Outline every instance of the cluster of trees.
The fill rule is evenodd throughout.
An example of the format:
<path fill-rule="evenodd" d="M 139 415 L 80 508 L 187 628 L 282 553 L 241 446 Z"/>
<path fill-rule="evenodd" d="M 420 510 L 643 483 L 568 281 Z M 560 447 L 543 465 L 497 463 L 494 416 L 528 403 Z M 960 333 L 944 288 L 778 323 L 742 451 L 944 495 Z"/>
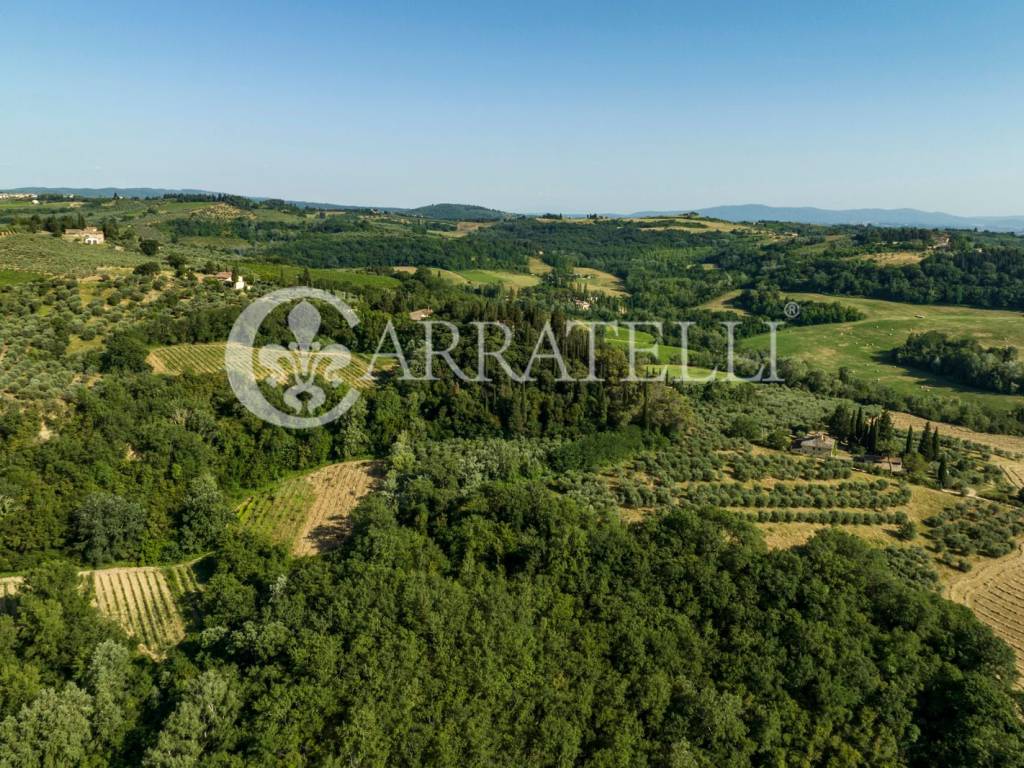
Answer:
<path fill-rule="evenodd" d="M 909 394 L 869 380 L 857 378 L 848 368 L 840 368 L 838 376 L 815 368 L 802 361 L 782 358 L 778 362 L 778 371 L 788 387 L 804 389 L 824 396 L 847 399 L 869 405 L 879 405 L 891 410 L 909 412 L 926 419 L 963 425 L 975 430 L 1008 434 L 1024 434 L 1024 405 L 1008 412 L 959 398 L 942 397 L 929 393 Z"/>
<path fill-rule="evenodd" d="M 892 572 L 885 554 L 832 530 L 791 551 L 768 553 L 749 524 L 720 512 L 673 509 L 631 527 L 594 514 L 544 487 L 544 451 L 517 440 L 397 445 L 389 462 L 387 491 L 363 502 L 346 545 L 325 557 L 289 560 L 283 552 L 241 533 L 224 543 L 200 599 L 201 627 L 160 669 L 130 653 L 77 590 L 73 568 L 30 573 L 26 588 L 0 623 L 0 654 L 6 682 L 0 704 L 0 764 L 26 765 L 343 764 L 547 765 L 553 756 L 584 763 L 742 766 L 804 760 L 921 766 L 1003 766 L 1024 761 L 1024 731 L 1013 700 L 1013 654 L 968 613 Z"/>
<path fill-rule="evenodd" d="M 967 612 L 894 576 L 883 555 L 840 533 L 828 531 L 790 552 L 767 553 L 748 523 L 713 511 L 672 509 L 631 527 L 591 513 L 545 487 L 543 452 L 520 441 L 455 441 L 451 444 L 399 441 L 389 461 L 385 493 L 368 499 L 356 513 L 352 537 L 330 556 L 294 561 L 244 536 L 226 543 L 201 598 L 202 629 L 165 667 L 165 700 L 127 699 L 139 708 L 128 738 L 147 765 L 165 765 L 181 754 L 205 763 L 410 763 L 543 765 L 555 756 L 573 762 L 612 764 L 753 765 L 804 760 L 921 766 L 1009 765 L 1022 760 L 1023 731 L 1011 691 L 1013 656 Z"/>
<path fill-rule="evenodd" d="M 782 480 L 824 480 L 849 478 L 852 472 L 849 462 L 830 458 L 823 461 L 799 458 L 783 454 L 756 454 L 745 453 L 738 455 L 731 460 L 731 476 L 738 481 L 757 480 L 769 477 Z"/>
<path fill-rule="evenodd" d="M 709 483 L 689 486 L 686 490 L 686 496 L 692 503 L 720 507 L 803 508 L 823 509 L 850 507 L 878 510 L 907 503 L 910 499 L 909 487 L 902 485 L 887 491 L 891 485 L 884 479 L 867 482 L 843 482 L 832 485 L 805 483 L 777 483 L 770 488 L 746 487 L 740 483 Z"/>
<path fill-rule="evenodd" d="M 833 412 L 828 422 L 830 434 L 846 444 L 854 451 L 864 451 L 874 454 L 888 454 L 896 451 L 895 430 L 891 415 L 886 411 L 875 417 L 866 415 L 863 407 L 854 410 L 844 405 L 839 405 Z"/>
<path fill-rule="evenodd" d="M 818 511 L 783 509 L 773 510 L 759 510 L 756 515 L 756 519 L 760 522 L 791 523 L 795 522 L 828 525 L 903 525 L 908 521 L 905 512 L 871 512 L 835 509 L 826 511 Z"/>
<path fill-rule="evenodd" d="M 285 263 L 321 268 L 395 266 L 409 265 L 439 267 L 449 269 L 495 268 L 527 272 L 529 253 L 524 244 L 515 241 L 503 242 L 485 240 L 475 235 L 459 238 L 447 238 L 409 233 L 399 237 L 385 233 L 347 233 L 340 235 L 311 232 L 268 248 L 266 254 Z"/>
<path fill-rule="evenodd" d="M 924 523 L 929 529 L 927 533 L 939 553 L 950 552 L 964 557 L 974 554 L 980 554 L 987 557 L 1000 557 L 1011 552 L 1014 547 L 1014 540 L 1024 532 L 1024 516 L 1018 507 L 972 500 L 960 503 L 926 519 Z"/>
<path fill-rule="evenodd" d="M 770 319 L 783 321 L 790 325 L 800 326 L 858 321 L 866 317 L 861 311 L 854 307 L 837 302 L 804 301 L 794 302 L 774 288 L 745 289 L 735 300 L 736 305 L 753 314 Z M 798 308 L 796 313 L 786 311 L 787 305 L 793 303 Z"/>
<path fill-rule="evenodd" d="M 882 246 L 887 248 L 916 249 L 920 250 L 934 241 L 937 235 L 934 230 L 916 227 L 878 227 L 869 225 L 852 228 L 851 240 L 858 246 Z"/>
<path fill-rule="evenodd" d="M 900 547 L 896 546 L 886 547 L 883 551 L 891 570 L 910 584 L 924 589 L 937 590 L 939 585 L 939 576 L 933 564 L 931 554 L 924 548 L 917 546 Z"/>
<path fill-rule="evenodd" d="M 634 474 L 639 473 L 649 477 L 661 484 L 667 484 L 697 481 L 711 482 L 721 479 L 724 463 L 721 457 L 708 447 L 695 451 L 688 445 L 674 444 L 666 448 L 641 455 L 630 465 L 630 473 Z"/>
<path fill-rule="evenodd" d="M 722 252 L 718 260 L 722 268 L 743 273 L 755 284 L 772 283 L 784 290 L 818 292 L 839 295 L 856 295 L 921 304 L 959 304 L 993 308 L 1024 309 L 1024 244 L 1016 237 L 992 235 L 958 239 L 952 242 L 949 249 L 931 252 L 918 263 L 887 267 L 869 260 L 845 258 L 802 252 L 791 243 L 779 243 L 749 252 L 741 249 L 729 249 Z"/>
<path fill-rule="evenodd" d="M 1006 394 L 1017 394 L 1024 390 L 1024 363 L 1018 359 L 1018 350 L 1014 347 L 994 347 L 986 348 L 971 338 L 952 338 L 941 332 L 934 331 L 918 334 L 911 334 L 904 344 L 892 350 L 893 359 L 901 365 L 928 370 L 969 386 Z"/>

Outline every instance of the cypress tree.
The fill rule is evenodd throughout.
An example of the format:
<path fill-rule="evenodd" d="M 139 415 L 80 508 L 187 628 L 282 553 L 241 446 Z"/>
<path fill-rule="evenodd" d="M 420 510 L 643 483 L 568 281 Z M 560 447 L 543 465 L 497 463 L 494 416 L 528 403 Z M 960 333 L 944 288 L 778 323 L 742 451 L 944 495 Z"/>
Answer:
<path fill-rule="evenodd" d="M 921 436 L 918 446 L 918 453 L 919 453 L 926 458 L 930 458 L 929 456 L 931 445 L 931 434 L 930 422 L 927 422 L 924 430 Z"/>
<path fill-rule="evenodd" d="M 908 456 L 913 453 L 913 430 L 912 426 L 908 426 L 905 448 L 904 449 L 904 455 Z"/>
<path fill-rule="evenodd" d="M 940 459 L 937 476 L 938 482 L 941 488 L 947 487 L 948 481 L 948 472 L 947 461 L 945 455 L 942 455 Z"/>
<path fill-rule="evenodd" d="M 937 458 L 940 453 L 940 449 L 938 428 L 932 431 L 931 446 L 931 454 L 930 458 L 933 460 Z"/>

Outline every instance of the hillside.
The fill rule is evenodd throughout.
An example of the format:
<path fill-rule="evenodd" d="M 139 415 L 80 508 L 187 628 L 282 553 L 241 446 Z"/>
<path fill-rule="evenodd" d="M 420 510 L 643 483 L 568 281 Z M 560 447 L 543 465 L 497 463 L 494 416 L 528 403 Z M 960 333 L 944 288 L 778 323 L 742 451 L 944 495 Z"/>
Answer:
<path fill-rule="evenodd" d="M 828 226 L 839 224 L 889 226 L 907 226 L 942 229 L 972 229 L 976 228 L 1000 232 L 1024 232 L 1024 216 L 960 216 L 939 212 L 927 212 L 909 208 L 897 209 L 863 209 L 833 210 L 810 207 L 777 207 L 751 204 L 719 206 L 699 209 L 699 213 L 706 216 L 739 222 L 774 221 L 787 221 Z"/>

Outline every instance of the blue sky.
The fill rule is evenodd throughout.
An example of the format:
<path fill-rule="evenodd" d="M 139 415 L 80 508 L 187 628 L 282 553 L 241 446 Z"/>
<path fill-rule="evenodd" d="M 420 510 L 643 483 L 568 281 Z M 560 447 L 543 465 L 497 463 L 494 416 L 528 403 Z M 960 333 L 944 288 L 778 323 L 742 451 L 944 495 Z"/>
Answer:
<path fill-rule="evenodd" d="M 195 187 L 248 194 L 370 205 L 417 205 L 441 201 L 472 202 L 515 211 L 636 211 L 751 202 L 829 207 L 911 207 L 965 214 L 1024 214 L 1024 4 L 976 2 L 802 3 L 560 3 L 496 5 L 437 3 L 201 3 L 187 1 L 147 9 L 143 3 L 7 3 L 0 7 L 0 188 L 27 185 Z"/>

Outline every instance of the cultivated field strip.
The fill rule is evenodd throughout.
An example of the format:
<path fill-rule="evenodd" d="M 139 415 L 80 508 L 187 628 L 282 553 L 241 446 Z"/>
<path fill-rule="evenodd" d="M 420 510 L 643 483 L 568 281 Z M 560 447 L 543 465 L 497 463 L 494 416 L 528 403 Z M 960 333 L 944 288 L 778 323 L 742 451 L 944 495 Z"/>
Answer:
<path fill-rule="evenodd" d="M 202 374 L 225 373 L 225 352 L 227 345 L 223 342 L 199 344 L 181 344 L 162 347 L 152 350 L 147 358 L 147 362 L 156 373 L 179 375 L 186 372 Z M 330 380 L 339 380 L 353 387 L 362 388 L 372 385 L 372 381 L 364 381 L 361 377 L 368 371 L 368 360 L 353 354 L 350 361 L 344 368 L 330 376 Z M 273 371 L 254 361 L 254 372 L 258 379 L 273 378 Z M 320 371 L 324 370 L 325 362 L 331 358 L 331 354 L 323 353 L 320 364 Z"/>
<path fill-rule="evenodd" d="M 373 487 L 376 465 L 369 461 L 353 461 L 329 465 L 305 475 L 287 479 L 269 489 L 249 497 L 238 507 L 237 513 L 243 526 L 287 547 L 296 555 L 313 555 L 330 548 L 348 533 L 348 517 L 351 511 Z"/>
<path fill-rule="evenodd" d="M 161 658 L 167 649 L 181 641 L 185 634 L 185 625 L 179 605 L 189 594 L 199 591 L 200 587 L 190 563 L 165 567 L 124 567 L 81 572 L 80 576 L 82 588 L 91 588 L 93 604 L 101 614 L 117 622 L 128 635 L 136 639 L 144 652 L 155 658 Z M 7 600 L 16 594 L 23 580 L 22 576 L 0 577 L 0 606 L 5 606 Z"/>
<path fill-rule="evenodd" d="M 349 515 L 363 497 L 372 490 L 375 481 L 376 463 L 369 461 L 354 461 L 327 466 L 309 475 L 307 481 L 314 494 L 313 501 L 307 512 L 303 525 L 293 545 L 293 554 L 299 556 L 314 555 L 329 549 L 349 533 L 350 525 Z"/>
<path fill-rule="evenodd" d="M 307 475 L 287 479 L 267 490 L 249 497 L 237 508 L 237 514 L 244 527 L 281 544 L 291 547 L 315 498 L 313 489 L 307 480 Z"/>
<path fill-rule="evenodd" d="M 0 609 L 6 608 L 7 599 L 14 596 L 17 592 L 23 579 L 20 575 L 0 578 Z"/>
<path fill-rule="evenodd" d="M 1010 555 L 982 564 L 970 573 L 952 583 L 946 590 L 949 599 L 967 606 L 1001 638 L 1013 649 L 1016 655 L 1018 672 L 1024 677 L 1024 543 Z"/>
<path fill-rule="evenodd" d="M 91 579 L 94 604 L 102 614 L 117 621 L 127 634 L 138 640 L 141 650 L 158 659 L 171 647 L 185 638 L 185 625 L 175 594 L 181 596 L 199 589 L 190 565 L 178 565 L 167 569 L 156 567 L 115 568 L 95 571 L 84 574 L 85 579 Z M 175 589 L 167 582 L 169 573 Z"/>

